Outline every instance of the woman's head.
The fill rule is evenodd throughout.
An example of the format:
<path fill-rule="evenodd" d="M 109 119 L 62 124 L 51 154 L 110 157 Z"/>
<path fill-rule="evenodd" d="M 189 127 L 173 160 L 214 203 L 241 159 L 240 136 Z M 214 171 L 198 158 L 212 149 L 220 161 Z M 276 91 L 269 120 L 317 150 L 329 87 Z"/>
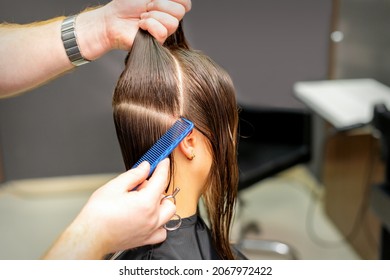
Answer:
<path fill-rule="evenodd" d="M 204 197 L 215 245 L 223 258 L 232 258 L 229 243 L 229 230 L 236 196 L 238 175 L 236 157 L 236 145 L 238 117 L 234 88 L 229 75 L 208 57 L 201 53 L 188 48 L 180 28 L 175 35 L 162 46 L 149 35 L 143 32 L 138 33 L 133 46 L 126 61 L 126 67 L 119 80 L 113 97 L 114 117 L 118 137 L 127 170 L 154 144 L 179 117 L 184 117 L 194 122 L 195 130 L 186 137 L 172 155 L 172 182 L 178 170 L 186 169 L 183 174 L 189 174 L 187 180 L 198 180 L 200 176 L 204 176 L 201 192 Z"/>

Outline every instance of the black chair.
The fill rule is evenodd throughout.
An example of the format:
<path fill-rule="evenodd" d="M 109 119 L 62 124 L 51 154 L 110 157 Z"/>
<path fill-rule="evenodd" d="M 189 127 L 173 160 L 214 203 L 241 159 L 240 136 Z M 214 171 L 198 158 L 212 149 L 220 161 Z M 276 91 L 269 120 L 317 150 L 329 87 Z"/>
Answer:
<path fill-rule="evenodd" d="M 379 104 L 374 107 L 374 110 L 372 124 L 380 134 L 381 146 L 381 155 L 385 164 L 385 177 L 383 183 L 373 186 L 371 196 L 371 207 L 382 222 L 380 255 L 380 259 L 390 260 L 390 113 L 384 104 Z"/>
<path fill-rule="evenodd" d="M 310 113 L 303 109 L 265 108 L 257 108 L 246 106 L 241 106 L 239 131 L 238 156 L 238 162 L 240 174 L 239 179 L 239 192 L 250 187 L 254 184 L 264 179 L 275 175 L 282 171 L 299 164 L 309 162 L 311 157 L 311 117 Z M 278 241 L 253 239 L 246 238 L 247 233 L 252 230 L 257 231 L 255 223 L 251 223 L 242 227 L 241 236 L 238 243 L 242 250 L 249 249 L 268 253 L 270 252 L 294 258 L 296 258 L 294 250 L 291 246 Z"/>

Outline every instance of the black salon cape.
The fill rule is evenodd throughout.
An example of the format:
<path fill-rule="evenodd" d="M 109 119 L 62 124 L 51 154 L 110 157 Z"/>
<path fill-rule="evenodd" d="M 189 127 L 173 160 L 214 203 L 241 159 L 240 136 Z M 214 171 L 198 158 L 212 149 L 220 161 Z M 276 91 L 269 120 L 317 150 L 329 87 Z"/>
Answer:
<path fill-rule="evenodd" d="M 119 259 L 126 260 L 126 259 L 139 260 L 216 260 L 220 259 L 213 245 L 210 233 L 210 231 L 200 216 L 196 214 L 195 215 L 182 219 L 182 223 L 179 229 L 172 231 L 167 231 L 167 239 L 161 244 L 144 246 L 132 249 L 121 255 Z"/>

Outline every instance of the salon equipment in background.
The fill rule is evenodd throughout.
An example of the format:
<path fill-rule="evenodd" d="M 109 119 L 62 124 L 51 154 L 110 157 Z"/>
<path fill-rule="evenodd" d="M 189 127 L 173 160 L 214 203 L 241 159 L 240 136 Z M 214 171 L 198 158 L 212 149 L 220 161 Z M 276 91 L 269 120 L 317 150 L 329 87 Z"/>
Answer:
<path fill-rule="evenodd" d="M 379 134 L 381 142 L 381 155 L 385 164 L 385 177 L 384 182 L 373 186 L 371 196 L 371 207 L 379 218 L 382 223 L 380 251 L 380 259 L 390 259 L 390 149 L 390 112 L 384 104 L 379 104 L 374 107 L 374 110 L 372 124 Z"/>
<path fill-rule="evenodd" d="M 240 136 L 238 146 L 239 184 L 238 188 L 239 192 L 250 187 L 253 187 L 255 183 L 275 175 L 282 171 L 299 164 L 308 162 L 311 158 L 311 116 L 309 112 L 300 109 L 274 108 L 255 108 L 247 106 L 242 106 L 242 110 L 240 114 L 240 123 L 239 132 Z M 287 258 L 296 259 L 296 255 L 293 248 L 290 245 L 274 240 L 249 239 L 245 237 L 250 230 L 258 230 L 256 224 L 252 223 L 242 227 L 242 231 L 239 240 L 239 245 L 242 250 L 248 249 L 266 253 L 274 253 L 283 256 Z"/>

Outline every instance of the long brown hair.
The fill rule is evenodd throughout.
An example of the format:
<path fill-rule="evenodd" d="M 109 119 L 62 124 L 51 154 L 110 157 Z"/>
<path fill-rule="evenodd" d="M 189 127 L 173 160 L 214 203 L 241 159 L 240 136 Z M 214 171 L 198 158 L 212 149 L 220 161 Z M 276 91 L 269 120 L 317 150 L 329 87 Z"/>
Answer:
<path fill-rule="evenodd" d="M 236 148 L 238 117 L 234 86 L 228 74 L 210 58 L 200 52 L 189 48 L 180 25 L 176 33 L 169 38 L 162 47 L 154 38 L 145 32 L 139 31 L 135 38 L 133 46 L 126 60 L 126 66 L 118 81 L 113 98 L 114 119 L 118 138 L 127 170 L 156 142 L 173 123 L 176 119 L 182 116 L 192 121 L 196 127 L 208 140 L 213 161 L 203 195 L 211 228 L 212 238 L 217 251 L 222 259 L 234 259 L 229 242 L 230 228 L 237 194 L 238 174 Z"/>

